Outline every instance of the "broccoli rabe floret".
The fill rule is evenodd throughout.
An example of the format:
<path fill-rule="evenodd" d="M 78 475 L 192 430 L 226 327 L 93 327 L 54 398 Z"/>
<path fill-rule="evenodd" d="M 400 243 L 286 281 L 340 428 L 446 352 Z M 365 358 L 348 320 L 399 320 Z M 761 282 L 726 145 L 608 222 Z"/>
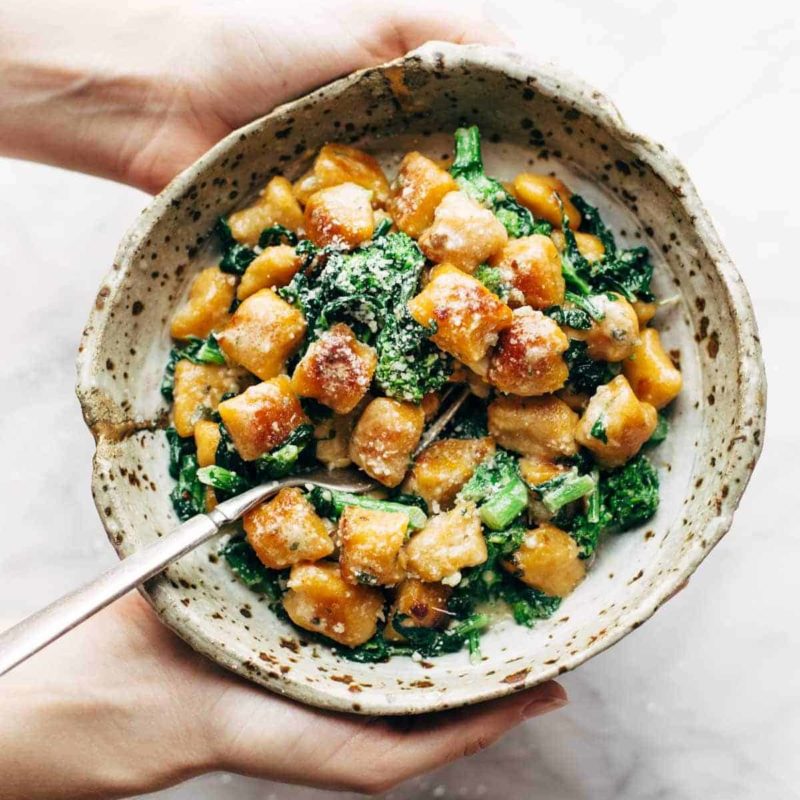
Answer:
<path fill-rule="evenodd" d="M 501 530 L 508 527 L 527 507 L 528 499 L 528 491 L 526 485 L 519 475 L 517 459 L 506 451 L 501 450 L 479 465 L 472 477 L 462 488 L 458 496 L 459 500 L 475 502 L 478 506 L 479 513 L 483 523 L 492 530 Z"/>
<path fill-rule="evenodd" d="M 508 300 L 511 288 L 503 279 L 501 271 L 497 268 L 483 264 L 478 267 L 473 274 L 475 278 L 483 283 L 486 288 L 497 296 L 504 302 Z"/>
<path fill-rule="evenodd" d="M 659 479 L 656 470 L 644 455 L 640 454 L 623 466 L 601 474 L 596 469 L 593 474 L 595 489 L 589 497 L 586 510 L 576 515 L 568 525 L 571 534 L 581 548 L 583 557 L 589 557 L 595 550 L 602 533 L 622 533 L 648 520 L 656 513 L 659 503 Z"/>
<path fill-rule="evenodd" d="M 500 182 L 486 175 L 482 159 L 480 133 L 476 125 L 466 128 L 460 128 L 455 131 L 455 150 L 453 162 L 450 172 L 462 190 L 478 203 L 491 210 L 506 229 L 510 237 L 517 238 L 537 233 L 548 235 L 553 228 L 549 223 L 535 219 L 529 210 L 519 204 Z"/>
<path fill-rule="evenodd" d="M 351 325 L 359 339 L 373 345 L 378 355 L 375 379 L 377 386 L 388 396 L 418 403 L 426 393 L 435 391 L 445 384 L 450 373 L 450 359 L 431 342 L 429 337 L 435 332 L 420 325 L 407 313 L 406 304 L 416 291 L 425 260 L 415 241 L 403 233 L 387 233 L 350 252 L 314 249 L 302 241 L 297 248 L 307 260 L 307 266 L 279 293 L 303 312 L 308 328 L 305 347 L 335 322 L 344 321 Z"/>

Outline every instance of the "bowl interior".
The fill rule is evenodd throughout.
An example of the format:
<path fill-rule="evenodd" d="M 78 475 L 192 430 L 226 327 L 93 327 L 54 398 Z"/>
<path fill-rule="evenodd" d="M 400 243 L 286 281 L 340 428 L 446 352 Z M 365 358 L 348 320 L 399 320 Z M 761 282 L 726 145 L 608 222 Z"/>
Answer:
<path fill-rule="evenodd" d="M 93 488 L 100 515 L 119 556 L 127 556 L 177 525 L 169 499 L 164 404 L 158 389 L 169 348 L 168 321 L 196 272 L 216 257 L 208 236 L 216 217 L 243 205 L 274 173 L 297 177 L 325 141 L 357 142 L 379 157 L 391 176 L 402 153 L 414 148 L 436 157 L 451 153 L 453 128 L 466 123 L 481 126 L 488 172 L 505 179 L 524 169 L 553 172 L 598 207 L 623 242 L 648 244 L 657 270 L 653 286 L 659 298 L 676 297 L 659 312 L 658 323 L 666 345 L 683 369 L 684 389 L 671 412 L 671 435 L 652 455 L 662 477 L 662 502 L 658 515 L 641 529 L 605 541 L 587 578 L 552 617 L 529 630 L 500 617 L 482 640 L 482 659 L 473 665 L 464 652 L 427 662 L 398 658 L 386 664 L 366 665 L 342 660 L 277 619 L 260 597 L 239 584 L 216 555 L 218 541 L 196 550 L 146 585 L 146 592 L 165 622 L 201 652 L 271 689 L 315 705 L 365 713 L 415 713 L 478 701 L 537 683 L 574 667 L 642 623 L 691 572 L 725 531 L 758 454 L 763 423 L 763 376 L 749 301 L 682 168 L 659 147 L 627 132 L 613 108 L 592 89 L 495 49 L 432 44 L 390 65 L 356 74 L 285 106 L 227 138 L 177 179 L 146 210 L 122 243 L 116 262 L 99 293 L 81 348 L 78 389 L 86 419 L 98 439 Z"/>

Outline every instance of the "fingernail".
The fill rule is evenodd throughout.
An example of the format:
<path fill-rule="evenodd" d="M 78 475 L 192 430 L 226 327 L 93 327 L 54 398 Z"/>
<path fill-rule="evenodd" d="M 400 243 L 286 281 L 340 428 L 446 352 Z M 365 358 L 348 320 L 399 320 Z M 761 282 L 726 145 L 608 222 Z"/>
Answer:
<path fill-rule="evenodd" d="M 568 700 L 565 690 L 559 685 L 555 683 L 547 695 L 538 697 L 523 707 L 521 713 L 523 719 L 527 719 L 554 711 L 568 704 Z"/>

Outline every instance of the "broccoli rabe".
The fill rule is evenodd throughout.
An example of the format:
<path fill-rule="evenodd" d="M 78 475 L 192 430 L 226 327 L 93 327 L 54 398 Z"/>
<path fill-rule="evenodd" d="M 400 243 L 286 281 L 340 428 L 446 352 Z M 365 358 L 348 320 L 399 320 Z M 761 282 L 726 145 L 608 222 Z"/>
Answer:
<path fill-rule="evenodd" d="M 555 514 L 564 506 L 590 494 L 594 491 L 595 485 L 593 478 L 589 475 L 579 473 L 577 467 L 573 468 L 549 480 L 531 487 L 532 491 L 538 496 L 545 507 L 550 513 Z"/>
<path fill-rule="evenodd" d="M 489 623 L 489 617 L 483 614 L 474 613 L 451 625 L 445 630 L 441 631 L 434 629 L 405 624 L 410 617 L 402 615 L 395 616 L 392 620 L 392 624 L 395 630 L 405 637 L 413 651 L 424 657 L 435 657 L 441 655 L 460 651 L 466 642 L 468 646 L 471 658 L 475 659 L 480 655 L 479 646 L 479 637 L 481 632 Z"/>
<path fill-rule="evenodd" d="M 491 210 L 506 229 L 510 237 L 517 238 L 534 234 L 550 235 L 552 227 L 549 223 L 535 219 L 529 210 L 519 204 L 500 182 L 486 175 L 482 159 L 480 133 L 476 125 L 466 128 L 460 128 L 455 131 L 455 149 L 453 163 L 450 171 L 461 189 L 477 202 Z"/>
<path fill-rule="evenodd" d="M 592 359 L 587 352 L 587 343 L 573 338 L 563 356 L 569 370 L 568 387 L 577 393 L 593 394 L 599 386 L 607 383 L 614 378 L 619 371 L 619 365 Z"/>
<path fill-rule="evenodd" d="M 269 600 L 271 608 L 278 604 L 283 593 L 282 583 L 284 585 L 288 571 L 278 571 L 269 569 L 263 565 L 249 543 L 243 539 L 232 539 L 220 549 L 219 553 L 223 556 L 234 574 L 247 586 L 254 591 L 265 594 Z"/>
<path fill-rule="evenodd" d="M 219 266 L 220 270 L 227 273 L 238 275 L 242 275 L 258 254 L 254 250 L 236 241 L 225 218 L 221 217 L 217 220 L 216 231 L 222 251 L 222 256 Z"/>
<path fill-rule="evenodd" d="M 659 444 L 665 440 L 669 432 L 669 422 L 662 412 L 658 412 L 657 424 L 655 430 L 646 444 L 649 446 L 654 446 Z"/>
<path fill-rule="evenodd" d="M 403 233 L 388 233 L 350 252 L 331 250 L 317 251 L 307 245 L 299 249 L 307 260 L 306 268 L 297 273 L 289 285 L 279 293 L 303 312 L 308 328 L 305 347 L 335 322 L 344 321 L 351 325 L 359 339 L 373 345 L 378 355 L 375 379 L 377 386 L 388 396 L 419 403 L 425 394 L 438 389 L 446 382 L 450 373 L 450 359 L 428 339 L 435 332 L 418 324 L 407 312 L 406 304 L 416 291 L 425 260 L 415 241 Z"/>
<path fill-rule="evenodd" d="M 409 520 L 409 528 L 414 529 L 422 528 L 427 521 L 427 516 L 417 503 L 400 502 L 399 498 L 392 500 L 383 500 L 315 486 L 309 492 L 307 497 L 319 515 L 333 520 L 337 520 L 346 506 L 355 506 L 368 509 L 390 512 L 398 512 L 406 514 Z"/>
<path fill-rule="evenodd" d="M 517 459 L 507 452 L 501 450 L 480 464 L 471 478 L 462 488 L 457 497 L 461 500 L 475 502 L 478 506 L 479 513 L 483 523 L 492 530 L 501 530 L 508 527 L 526 508 L 528 503 L 528 491 L 526 485 L 519 475 Z"/>
<path fill-rule="evenodd" d="M 278 245 L 284 242 L 288 245 L 295 246 L 298 240 L 296 234 L 278 223 L 264 229 L 260 234 L 258 243 L 260 248 L 264 248 Z"/>
<path fill-rule="evenodd" d="M 487 533 L 486 538 L 488 558 L 483 564 L 464 571 L 462 579 L 454 591 L 448 603 L 448 609 L 460 618 L 469 617 L 479 605 L 494 600 L 500 600 L 509 604 L 516 622 L 530 627 L 538 620 L 549 617 L 560 605 L 560 598 L 547 595 L 540 591 L 523 585 L 503 568 L 500 562 L 520 547 L 527 531 L 523 525 L 514 525 L 504 531 Z"/>
<path fill-rule="evenodd" d="M 550 223 L 535 219 L 529 210 L 518 203 L 499 181 L 487 176 L 483 166 L 483 157 L 481 153 L 481 135 L 476 125 L 469 128 L 458 128 L 455 133 L 455 152 L 450 173 L 456 180 L 460 188 L 474 200 L 492 211 L 511 237 L 529 236 L 534 233 L 549 234 L 552 229 Z"/>
<path fill-rule="evenodd" d="M 594 472 L 595 489 L 589 497 L 586 510 L 576 515 L 568 525 L 569 531 L 580 547 L 582 557 L 589 557 L 595 550 L 601 535 L 608 532 L 621 533 L 646 521 L 656 513 L 659 503 L 659 483 L 658 474 L 645 455 L 640 454 L 621 467 L 604 473 Z"/>
<path fill-rule="evenodd" d="M 170 495 L 172 503 L 177 515 L 181 521 L 185 521 L 192 517 L 205 511 L 205 488 L 198 478 L 198 466 L 196 454 L 192 451 L 182 454 L 178 473 L 177 482 Z"/>
<path fill-rule="evenodd" d="M 220 424 L 220 439 L 215 458 L 216 467 L 221 468 L 226 472 L 205 472 L 204 476 L 208 482 L 218 479 L 218 484 L 212 484 L 221 494 L 222 499 L 270 480 L 280 479 L 308 467 L 305 462 L 309 447 L 313 439 L 313 425 L 304 423 L 293 430 L 279 446 L 251 461 L 241 459 L 225 426 Z M 236 485 L 236 490 L 227 487 Z"/>
<path fill-rule="evenodd" d="M 235 495 L 243 492 L 250 488 L 249 482 L 244 479 L 235 472 L 220 466 L 212 465 L 198 469 L 197 474 L 198 480 L 203 484 L 230 495 Z"/>
<path fill-rule="evenodd" d="M 435 329 L 427 329 L 412 319 L 404 303 L 399 313 L 389 313 L 375 342 L 378 358 L 374 379 L 377 385 L 388 396 L 412 402 L 419 403 L 426 394 L 439 390 L 447 381 L 451 371 L 450 359 L 429 340 Z"/>
<path fill-rule="evenodd" d="M 482 283 L 490 291 L 496 295 L 505 303 L 508 299 L 511 287 L 503 280 L 500 269 L 483 264 L 478 267 L 472 275 Z"/>
<path fill-rule="evenodd" d="M 653 270 L 647 248 L 642 246 L 629 249 L 619 249 L 612 234 L 602 221 L 596 209 L 584 201 L 580 196 L 574 195 L 570 200 L 582 213 L 583 229 L 598 236 L 603 243 L 605 251 L 602 257 L 591 262 L 580 253 L 575 235 L 569 226 L 567 217 L 562 206 L 562 228 L 565 242 L 562 254 L 562 271 L 569 288 L 581 296 L 606 291 L 616 291 L 631 302 L 638 300 L 648 301 L 654 299 L 650 287 Z"/>
<path fill-rule="evenodd" d="M 181 346 L 172 347 L 165 369 L 160 388 L 161 394 L 168 400 L 173 400 L 174 383 L 176 366 L 179 361 L 185 359 L 197 364 L 213 364 L 222 365 L 226 363 L 213 332 L 205 339 L 191 337 Z"/>

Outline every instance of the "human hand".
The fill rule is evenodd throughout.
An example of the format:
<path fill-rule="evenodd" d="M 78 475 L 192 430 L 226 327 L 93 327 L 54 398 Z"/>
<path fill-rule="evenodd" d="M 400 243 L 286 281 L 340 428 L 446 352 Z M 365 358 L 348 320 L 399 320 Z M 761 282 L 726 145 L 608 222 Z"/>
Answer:
<path fill-rule="evenodd" d="M 210 770 L 228 770 L 271 779 L 337 789 L 375 793 L 491 744 L 509 729 L 527 719 L 562 706 L 567 701 L 561 686 L 552 682 L 479 706 L 417 717 L 375 719 L 322 712 L 286 700 L 231 675 L 194 652 L 165 628 L 140 596 L 133 593 L 0 679 L 0 800 L 48 800 L 121 797 L 150 792 Z"/>
<path fill-rule="evenodd" d="M 135 3 L 102 5 L 93 0 L 73 0 L 68 5 L 56 0 L 9 0 L 0 7 L 0 154 L 37 160 L 112 178 L 154 193 L 225 134 L 289 99 L 351 71 L 389 60 L 431 39 L 495 42 L 504 38 L 464 0 L 457 8 L 435 0 L 413 0 L 395 4 L 309 0 L 276 5 L 245 0 L 139 0 Z"/>

